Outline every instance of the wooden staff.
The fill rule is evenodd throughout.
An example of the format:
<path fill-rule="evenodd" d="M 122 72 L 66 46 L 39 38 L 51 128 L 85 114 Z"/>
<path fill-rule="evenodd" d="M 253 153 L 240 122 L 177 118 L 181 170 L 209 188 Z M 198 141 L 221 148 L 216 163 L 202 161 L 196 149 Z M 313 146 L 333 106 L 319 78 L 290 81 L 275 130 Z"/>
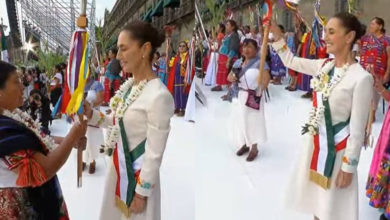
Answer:
<path fill-rule="evenodd" d="M 273 2 L 268 0 L 267 0 L 264 3 L 264 4 L 268 4 L 268 8 L 269 12 L 268 13 L 263 20 L 264 28 L 264 32 L 262 44 L 261 49 L 261 53 L 259 69 L 259 73 L 258 84 L 261 88 L 261 90 L 265 90 L 267 88 L 263 88 L 263 82 L 264 70 L 265 62 L 268 50 L 268 41 L 270 30 L 271 21 L 272 15 L 272 10 Z"/>
<path fill-rule="evenodd" d="M 80 3 L 80 15 L 77 20 L 77 26 L 85 30 L 88 25 L 88 20 L 86 16 L 88 16 L 86 14 L 87 0 L 82 0 Z M 77 186 L 78 188 L 82 187 L 82 180 L 83 162 L 83 148 L 82 150 L 79 146 L 77 149 Z M 81 114 L 78 115 L 80 122 L 81 124 L 83 120 L 84 119 L 82 114 L 80 115 Z"/>

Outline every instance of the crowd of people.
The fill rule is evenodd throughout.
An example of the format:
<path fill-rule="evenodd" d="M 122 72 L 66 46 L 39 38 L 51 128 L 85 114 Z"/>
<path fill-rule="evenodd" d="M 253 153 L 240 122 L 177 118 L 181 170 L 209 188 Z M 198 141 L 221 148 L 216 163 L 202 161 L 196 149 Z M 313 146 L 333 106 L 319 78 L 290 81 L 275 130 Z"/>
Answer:
<path fill-rule="evenodd" d="M 45 71 L 35 67 L 18 69 L 10 63 L 0 62 L 0 179 L 0 197 L 6 201 L 0 209 L 0 214 L 8 219 L 68 219 L 66 207 L 56 175 L 67 159 L 73 147 L 85 149 L 83 168 L 89 167 L 89 174 L 95 173 L 99 152 L 112 158 L 104 191 L 104 205 L 100 213 L 101 219 L 160 220 L 160 193 L 159 170 L 170 129 L 170 121 L 175 113 L 179 118 L 185 115 L 193 78 L 196 71 L 200 71 L 199 77 L 204 77 L 204 85 L 214 92 L 227 92 L 220 98 L 231 103 L 232 141 L 238 148 L 236 153 L 239 157 L 248 154 L 246 161 L 255 160 L 267 138 L 266 116 L 265 112 L 269 83 L 274 84 L 276 89 L 282 89 L 285 81 L 289 80 L 286 90 L 293 92 L 299 90 L 307 92 L 301 97 L 311 99 L 313 107 L 308 121 L 303 128 L 303 150 L 289 185 L 289 205 L 297 210 L 313 214 L 316 220 L 358 219 L 358 189 L 357 168 L 362 147 L 366 145 L 367 129 L 375 120 L 375 114 L 381 97 L 386 101 L 390 101 L 390 37 L 386 35 L 384 19 L 377 17 L 373 18 L 367 28 L 353 15 L 346 13 L 339 13 L 330 18 L 326 25 L 314 32 L 317 27 L 307 28 L 301 20 L 296 19 L 293 29 L 286 31 L 283 26 L 273 23 L 263 24 L 271 29 L 271 36 L 264 36 L 262 24 L 239 27 L 236 21 L 229 19 L 218 25 L 216 33 L 205 31 L 207 35 L 197 39 L 195 44 L 180 40 L 176 53 L 171 58 L 166 52 L 161 53 L 157 50 L 165 41 L 165 35 L 148 23 L 135 21 L 126 25 L 119 34 L 117 45 L 104 54 L 102 62 L 92 58 L 82 111 L 87 119 L 73 122 L 73 126 L 65 137 L 55 137 L 50 135 L 50 124 L 53 120 L 62 118 L 60 105 L 68 67 L 63 63 L 56 65 L 51 80 Z M 390 201 L 388 194 L 390 183 L 390 113 L 387 111 L 373 157 L 366 190 L 370 205 L 383 211 L 381 219 L 390 219 Z M 265 37 L 268 41 L 266 53 L 261 52 Z M 320 40 L 312 35 L 322 32 Z"/>
<path fill-rule="evenodd" d="M 367 146 L 368 129 L 375 120 L 375 114 L 380 98 L 389 101 L 390 61 L 390 38 L 386 33 L 384 19 L 377 17 L 373 18 L 368 26 L 361 24 L 355 16 L 347 13 L 341 13 L 332 17 L 325 27 L 316 27 L 308 28 L 300 19 L 295 19 L 293 29 L 286 32 L 282 25 L 272 23 L 270 36 L 263 36 L 263 28 L 254 25 L 239 27 L 233 19 L 218 25 L 217 32 L 205 44 L 209 51 L 203 59 L 204 82 L 205 86 L 212 86 L 211 91 L 227 91 L 222 100 L 232 102 L 232 140 L 238 148 L 237 155 L 241 156 L 248 153 L 247 161 L 253 161 L 259 153 L 258 147 L 267 141 L 267 132 L 264 111 L 268 85 L 272 82 L 277 88 L 285 81 L 289 81 L 286 90 L 293 92 L 300 90 L 306 92 L 301 98 L 312 99 L 313 105 L 309 121 L 303 126 L 304 142 L 304 150 L 296 167 L 296 172 L 292 178 L 290 186 L 289 204 L 297 210 L 313 214 L 316 220 L 345 219 L 358 219 L 357 167 L 362 146 Z M 384 212 L 379 219 L 390 219 L 390 209 L 388 196 L 389 180 L 389 111 L 387 111 L 375 150 L 367 184 L 367 195 L 370 201 L 370 205 Z M 259 71 L 263 38 L 268 37 L 264 69 Z M 323 33 L 318 40 L 313 36 L 314 28 Z"/>

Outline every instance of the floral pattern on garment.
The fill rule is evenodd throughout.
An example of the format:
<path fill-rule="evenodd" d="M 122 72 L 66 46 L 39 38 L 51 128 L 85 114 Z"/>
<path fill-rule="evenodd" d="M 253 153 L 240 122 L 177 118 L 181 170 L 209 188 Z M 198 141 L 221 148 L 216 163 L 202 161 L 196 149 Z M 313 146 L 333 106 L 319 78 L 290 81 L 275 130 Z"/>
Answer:
<path fill-rule="evenodd" d="M 37 219 L 37 214 L 34 210 L 31 203 L 28 199 L 28 197 L 26 189 L 20 188 L 5 188 L 0 190 L 0 215 L 2 219 L 12 220 L 31 219 Z"/>

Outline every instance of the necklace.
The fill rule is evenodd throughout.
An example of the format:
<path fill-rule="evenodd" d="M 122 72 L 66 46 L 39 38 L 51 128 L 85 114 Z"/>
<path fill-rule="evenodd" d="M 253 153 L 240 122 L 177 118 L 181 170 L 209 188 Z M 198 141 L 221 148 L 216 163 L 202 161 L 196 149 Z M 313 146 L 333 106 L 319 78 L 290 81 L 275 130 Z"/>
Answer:
<path fill-rule="evenodd" d="M 3 110 L 2 115 L 3 115 L 21 123 L 22 124 L 27 128 L 32 131 L 33 131 L 36 136 L 40 139 L 41 143 L 43 143 L 44 147 L 46 147 L 48 151 L 51 151 L 57 147 L 57 145 L 54 140 L 54 139 L 44 133 L 40 131 L 41 125 L 41 124 L 38 120 L 34 121 L 29 114 L 20 110 L 21 109 L 16 109 L 12 111 L 12 112 L 8 110 Z"/>

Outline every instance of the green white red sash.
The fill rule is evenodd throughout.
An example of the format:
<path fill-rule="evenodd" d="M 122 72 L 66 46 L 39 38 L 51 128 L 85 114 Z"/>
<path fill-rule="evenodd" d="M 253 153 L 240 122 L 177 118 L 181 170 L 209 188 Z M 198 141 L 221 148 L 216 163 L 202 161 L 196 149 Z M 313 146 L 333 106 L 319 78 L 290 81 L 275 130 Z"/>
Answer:
<path fill-rule="evenodd" d="M 145 151 L 145 147 L 146 139 L 137 145 L 134 149 L 130 151 L 130 144 L 128 141 L 122 117 L 118 122 L 114 117 L 113 121 L 114 125 L 119 122 L 120 130 L 120 137 L 113 154 L 113 160 L 117 176 L 117 180 L 115 193 L 116 197 L 116 204 L 117 206 L 125 216 L 129 217 L 130 215 L 129 207 L 132 202 L 139 176 L 143 162 L 143 158 Z M 126 100 L 130 93 L 131 89 L 124 95 L 124 100 Z"/>
<path fill-rule="evenodd" d="M 333 126 L 332 123 L 332 119 L 329 105 L 329 101 L 323 99 L 322 93 L 317 92 L 313 92 L 313 107 L 319 107 L 323 106 L 325 109 L 324 116 L 322 120 L 319 124 L 319 130 L 318 134 L 314 135 L 314 146 L 312 158 L 310 168 L 310 180 L 314 182 L 326 190 L 330 188 L 332 174 L 336 157 L 336 153 L 341 150 L 345 149 L 350 132 L 349 131 L 349 121 L 340 123 Z"/>

